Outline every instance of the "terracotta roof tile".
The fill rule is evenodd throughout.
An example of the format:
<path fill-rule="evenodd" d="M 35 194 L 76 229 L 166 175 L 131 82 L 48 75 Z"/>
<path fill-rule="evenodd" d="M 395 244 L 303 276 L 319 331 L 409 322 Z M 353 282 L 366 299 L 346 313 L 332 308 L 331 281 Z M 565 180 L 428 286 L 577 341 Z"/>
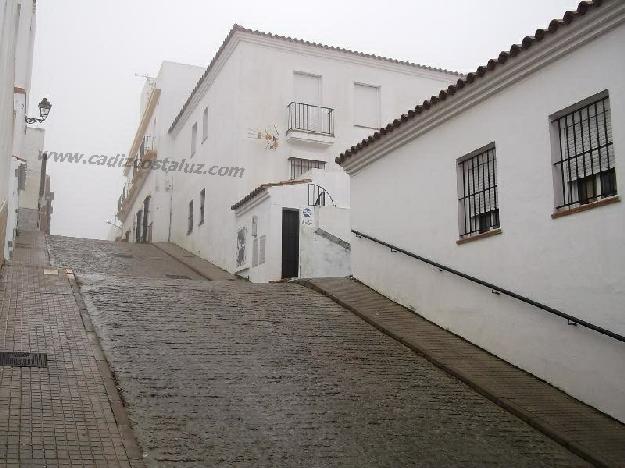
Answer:
<path fill-rule="evenodd" d="M 303 179 L 299 180 L 292 180 L 269 183 L 263 184 L 257 187 L 244 197 L 233 205 L 231 206 L 231 210 L 236 210 L 262 193 L 268 188 L 278 186 L 296 185 L 306 183 L 310 183 L 313 181 L 310 179 Z"/>
<path fill-rule="evenodd" d="M 551 21 L 547 29 L 538 29 L 533 36 L 527 36 L 518 44 L 512 45 L 509 51 L 502 51 L 497 58 L 489 60 L 485 66 L 479 66 L 475 72 L 468 73 L 464 79 L 460 78 L 455 85 L 450 85 L 447 91 L 441 91 L 438 96 L 433 96 L 407 113 L 408 118 L 404 119 L 404 114 L 400 120 L 396 119 L 385 127 L 381 128 L 355 146 L 353 146 L 342 153 L 335 159 L 336 163 L 341 165 L 351 158 L 360 150 L 390 133 L 407 121 L 412 120 L 418 115 L 434 107 L 439 102 L 447 99 L 466 87 L 472 85 L 475 81 L 484 77 L 494 70 L 507 62 L 510 57 L 514 57 L 541 41 L 550 34 L 555 33 L 559 28 L 572 22 L 578 17 L 583 15 L 591 8 L 597 8 L 601 6 L 602 0 L 580 2 L 576 11 L 567 11 L 562 20 L 555 19 Z"/>
<path fill-rule="evenodd" d="M 290 42 L 302 44 L 328 50 L 336 51 L 372 59 L 433 71 L 449 74 L 457 76 L 462 76 L 459 72 L 438 68 L 428 66 L 377 55 L 334 46 L 330 46 L 320 43 L 312 42 L 304 40 L 246 28 L 235 23 L 226 37 L 204 73 L 192 91 L 189 97 L 169 128 L 169 133 L 175 127 L 188 107 L 193 97 L 204 80 L 220 56 L 229 41 L 236 32 L 244 32 L 263 37 L 267 37 Z"/>

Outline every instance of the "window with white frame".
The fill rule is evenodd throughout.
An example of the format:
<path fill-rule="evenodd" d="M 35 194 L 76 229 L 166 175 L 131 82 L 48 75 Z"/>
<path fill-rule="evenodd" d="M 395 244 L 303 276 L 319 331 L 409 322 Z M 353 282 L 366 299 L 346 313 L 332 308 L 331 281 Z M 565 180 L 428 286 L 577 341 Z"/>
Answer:
<path fill-rule="evenodd" d="M 555 210 L 564 210 L 584 205 L 617 195 L 614 148 L 613 148 L 609 98 L 607 90 L 557 113 L 552 116 L 552 134 L 554 138 L 554 153 L 553 158 L 555 193 Z"/>
<path fill-rule="evenodd" d="M 197 123 L 198 122 L 194 123 L 192 127 L 191 138 L 191 155 L 192 157 L 195 153 L 197 148 L 197 139 L 198 127 Z"/>
<path fill-rule="evenodd" d="M 208 107 L 206 107 L 203 112 L 202 127 L 202 142 L 203 142 L 207 139 L 208 135 Z"/>
<path fill-rule="evenodd" d="M 500 227 L 497 186 L 496 155 L 495 144 L 492 143 L 459 159 L 457 164 L 459 203 L 459 223 L 460 237 L 464 238 L 483 233 Z"/>
<path fill-rule="evenodd" d="M 354 125 L 364 127 L 375 129 L 380 128 L 380 87 L 359 83 L 354 83 Z"/>

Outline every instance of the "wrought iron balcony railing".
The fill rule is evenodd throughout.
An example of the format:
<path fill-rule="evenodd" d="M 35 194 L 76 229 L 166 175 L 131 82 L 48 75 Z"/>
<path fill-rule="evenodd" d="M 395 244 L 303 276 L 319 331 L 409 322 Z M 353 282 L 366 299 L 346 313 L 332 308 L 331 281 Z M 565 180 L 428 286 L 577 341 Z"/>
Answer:
<path fill-rule="evenodd" d="M 305 132 L 330 136 L 334 136 L 334 110 L 330 108 L 326 107 L 317 106 L 305 103 L 292 102 L 287 106 L 288 112 L 288 120 L 287 133 L 294 131 Z"/>

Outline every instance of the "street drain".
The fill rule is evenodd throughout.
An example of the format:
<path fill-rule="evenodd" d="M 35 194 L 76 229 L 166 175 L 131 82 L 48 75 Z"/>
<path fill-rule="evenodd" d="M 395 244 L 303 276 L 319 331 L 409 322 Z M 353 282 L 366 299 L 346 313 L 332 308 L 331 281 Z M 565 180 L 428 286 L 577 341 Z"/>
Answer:
<path fill-rule="evenodd" d="M 165 274 L 166 277 L 173 279 L 179 279 L 190 280 L 191 278 L 187 276 L 183 275 L 169 274 Z"/>
<path fill-rule="evenodd" d="M 47 368 L 47 353 L 13 352 L 0 352 L 0 366 L 21 367 L 28 367 Z"/>
<path fill-rule="evenodd" d="M 126 258 L 128 259 L 133 258 L 133 255 L 129 254 L 121 253 L 113 253 L 112 255 L 117 257 Z"/>

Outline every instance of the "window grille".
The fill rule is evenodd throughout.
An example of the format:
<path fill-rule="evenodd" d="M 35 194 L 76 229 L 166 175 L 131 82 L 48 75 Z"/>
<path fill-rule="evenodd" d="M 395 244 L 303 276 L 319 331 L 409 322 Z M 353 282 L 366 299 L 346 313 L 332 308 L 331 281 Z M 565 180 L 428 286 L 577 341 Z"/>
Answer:
<path fill-rule="evenodd" d="M 308 171 L 314 168 L 320 169 L 324 169 L 326 162 L 324 161 L 303 159 L 301 158 L 289 158 L 290 162 L 290 179 L 295 179 L 299 177 Z"/>
<path fill-rule="evenodd" d="M 617 194 L 614 151 L 613 147 L 609 97 L 603 94 L 599 97 L 585 102 L 572 111 L 557 116 L 552 122 L 557 135 L 558 151 L 554 165 L 556 184 L 559 188 L 556 198 L 556 209 L 570 208 L 590 203 Z"/>
<path fill-rule="evenodd" d="M 458 160 L 459 194 L 460 229 L 461 238 L 486 232 L 500 227 L 496 173 L 496 158 L 495 145 L 491 144 Z"/>

